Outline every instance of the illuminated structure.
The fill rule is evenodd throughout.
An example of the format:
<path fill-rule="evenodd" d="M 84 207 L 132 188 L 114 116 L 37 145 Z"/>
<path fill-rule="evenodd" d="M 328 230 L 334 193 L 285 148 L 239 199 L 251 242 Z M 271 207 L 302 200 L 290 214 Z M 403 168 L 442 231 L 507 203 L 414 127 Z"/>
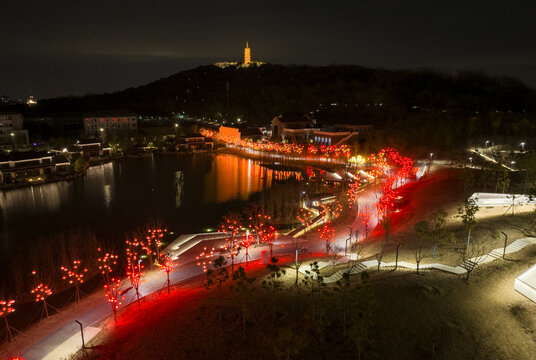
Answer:
<path fill-rule="evenodd" d="M 28 106 L 32 106 L 37 105 L 37 101 L 33 96 L 29 96 L 29 97 L 26 102 L 26 103 Z"/>
<path fill-rule="evenodd" d="M 244 65 L 247 65 L 251 63 L 251 50 L 248 45 L 248 41 L 244 50 Z"/>
<path fill-rule="evenodd" d="M 84 119 L 84 134 L 87 136 L 99 136 L 104 137 L 113 134 L 128 134 L 135 133 L 137 129 L 137 117 L 134 113 L 127 111 L 112 112 L 102 111 L 96 111 L 85 114 Z"/>
<path fill-rule="evenodd" d="M 28 145 L 29 141 L 28 130 L 23 129 L 23 123 L 24 119 L 22 114 L 18 112 L 6 112 L 4 113 L 0 113 L 0 145 Z"/>

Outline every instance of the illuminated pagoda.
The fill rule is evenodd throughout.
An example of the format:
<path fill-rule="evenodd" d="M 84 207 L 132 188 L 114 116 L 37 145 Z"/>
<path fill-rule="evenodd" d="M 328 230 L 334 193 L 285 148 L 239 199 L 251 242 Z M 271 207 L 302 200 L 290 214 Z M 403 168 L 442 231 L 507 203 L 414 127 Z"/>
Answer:
<path fill-rule="evenodd" d="M 247 65 L 251 63 L 251 50 L 248 45 L 248 42 L 246 42 L 246 46 L 244 50 L 244 65 Z"/>

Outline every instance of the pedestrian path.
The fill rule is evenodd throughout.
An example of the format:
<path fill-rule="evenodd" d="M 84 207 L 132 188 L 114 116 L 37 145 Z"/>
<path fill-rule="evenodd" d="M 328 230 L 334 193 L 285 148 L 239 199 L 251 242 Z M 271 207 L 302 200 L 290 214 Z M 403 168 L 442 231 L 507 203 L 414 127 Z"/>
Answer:
<path fill-rule="evenodd" d="M 77 352 L 81 347 L 81 333 L 72 336 L 44 357 L 43 356 L 42 360 L 51 360 L 66 359 L 69 357 L 65 357 L 65 354 L 71 354 Z M 87 327 L 83 329 L 85 342 L 88 342 L 95 336 L 99 333 L 101 329 L 97 327 Z"/>
<path fill-rule="evenodd" d="M 419 269 L 434 269 L 458 275 L 466 274 L 469 268 L 471 270 L 477 266 L 503 257 L 503 254 L 510 254 L 518 251 L 530 245 L 536 245 L 536 238 L 532 237 L 517 239 L 505 248 L 501 248 L 495 249 L 483 256 L 469 259 L 464 263 L 455 267 L 437 263 L 419 265 Z M 369 260 L 351 266 L 350 268 L 338 271 L 331 275 L 323 279 L 324 283 L 333 283 L 342 279 L 346 272 L 352 275 L 357 274 L 367 269 L 371 268 L 378 269 L 378 260 Z M 384 268 L 401 267 L 416 270 L 416 264 L 403 261 L 396 262 L 382 262 L 379 268 Z M 318 268 L 321 269 L 334 264 L 324 261 L 318 261 Z M 307 271 L 311 272 L 310 264 L 300 267 L 299 271 L 305 275 Z M 350 259 L 347 257 L 343 257 L 336 262 L 339 264 L 348 263 Z"/>

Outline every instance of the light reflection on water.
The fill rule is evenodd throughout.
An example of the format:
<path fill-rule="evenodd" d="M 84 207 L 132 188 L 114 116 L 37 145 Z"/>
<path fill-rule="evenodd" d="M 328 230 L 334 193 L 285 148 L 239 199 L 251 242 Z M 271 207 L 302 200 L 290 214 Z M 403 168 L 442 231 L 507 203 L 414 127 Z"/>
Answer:
<path fill-rule="evenodd" d="M 65 230 L 79 228 L 90 228 L 96 232 L 97 238 L 110 242 L 124 242 L 124 234 L 156 215 L 160 215 L 176 234 L 200 231 L 205 228 L 216 226 L 222 216 L 229 210 L 237 210 L 255 193 L 271 186 L 272 179 L 279 178 L 273 171 L 264 168 L 254 161 L 230 155 L 178 155 L 172 154 L 133 159 L 124 159 L 90 168 L 85 176 L 70 182 L 62 182 L 0 192 L 0 260 L 9 257 L 14 248 L 34 239 Z M 180 170 L 183 174 L 182 186 L 177 186 L 176 174 Z"/>
<path fill-rule="evenodd" d="M 211 170 L 205 177 L 205 203 L 214 202 L 224 202 L 233 199 L 238 199 L 247 200 L 251 194 L 262 190 L 270 186 L 272 182 L 272 171 L 261 166 L 255 161 L 230 155 L 222 155 L 216 157 L 211 166 Z"/>

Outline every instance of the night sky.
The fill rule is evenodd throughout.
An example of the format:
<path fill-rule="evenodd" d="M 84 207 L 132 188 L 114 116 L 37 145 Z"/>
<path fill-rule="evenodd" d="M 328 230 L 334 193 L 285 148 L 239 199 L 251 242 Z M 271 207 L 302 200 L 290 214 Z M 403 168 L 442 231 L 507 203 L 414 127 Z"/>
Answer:
<path fill-rule="evenodd" d="M 38 98 L 105 92 L 141 85 L 186 69 L 219 61 L 236 61 L 241 59 L 245 42 L 249 40 L 253 59 L 275 63 L 340 64 L 355 64 L 372 67 L 401 68 L 427 67 L 447 71 L 468 69 L 515 76 L 536 88 L 536 1 L 523 1 L 466 0 L 462 1 L 340 0 L 231 1 L 137 0 L 78 1 L 68 0 L 37 1 L 2 1 L 0 5 L 0 94 L 24 98 L 32 94 Z"/>

